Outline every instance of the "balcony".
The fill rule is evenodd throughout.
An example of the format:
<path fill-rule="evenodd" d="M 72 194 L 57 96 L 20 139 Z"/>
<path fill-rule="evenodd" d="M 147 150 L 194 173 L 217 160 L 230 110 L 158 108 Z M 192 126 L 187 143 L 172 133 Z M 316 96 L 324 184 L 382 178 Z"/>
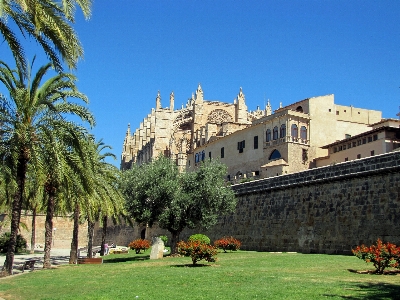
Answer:
<path fill-rule="evenodd" d="M 285 137 L 274 140 L 268 141 L 270 142 L 265 142 L 264 148 L 270 147 L 272 146 L 276 146 L 280 144 L 287 143 L 294 143 L 306 145 L 309 145 L 309 140 L 305 139 L 298 138 L 298 137 L 287 136 Z"/>

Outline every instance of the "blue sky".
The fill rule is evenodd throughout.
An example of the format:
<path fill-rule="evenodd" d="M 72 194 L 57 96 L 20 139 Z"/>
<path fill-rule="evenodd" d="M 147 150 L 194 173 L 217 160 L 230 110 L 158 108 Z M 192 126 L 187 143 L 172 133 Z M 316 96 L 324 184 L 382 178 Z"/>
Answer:
<path fill-rule="evenodd" d="M 380 110 L 385 118 L 396 118 L 400 103 L 400 23 L 398 19 L 400 12 L 400 1 L 360 1 L 356 0 L 250 1 L 202 1 L 182 0 L 142 1 L 130 0 L 106 1 L 94 0 L 92 18 L 86 22 L 78 11 L 75 28 L 84 47 L 85 55 L 75 72 L 80 90 L 88 95 L 90 100 L 89 107 L 96 117 L 97 124 L 94 130 L 96 137 L 112 147 L 118 158 L 114 163 L 118 166 L 123 142 L 128 122 L 134 130 L 155 105 L 155 97 L 160 89 L 163 107 L 169 106 L 169 94 L 174 91 L 176 108 L 185 103 L 201 82 L 206 100 L 217 100 L 232 103 L 242 86 L 249 110 L 263 107 L 266 100 L 270 99 L 273 109 L 277 109 L 281 101 L 283 106 L 308 97 L 330 94 L 335 94 L 335 100 L 337 104 Z M 28 55 L 39 54 L 40 65 L 47 63 L 36 43 L 23 42 L 28 46 Z M 4 44 L 0 44 L 1 59 L 11 61 Z"/>

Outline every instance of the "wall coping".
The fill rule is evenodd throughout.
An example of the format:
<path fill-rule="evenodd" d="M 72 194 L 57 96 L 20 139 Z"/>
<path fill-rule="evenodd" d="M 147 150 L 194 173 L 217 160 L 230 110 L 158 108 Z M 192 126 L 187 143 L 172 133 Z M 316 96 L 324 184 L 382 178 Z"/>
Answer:
<path fill-rule="evenodd" d="M 252 181 L 233 185 L 231 187 L 236 195 L 241 195 L 254 193 L 258 193 L 262 191 L 281 189 L 293 188 L 300 185 L 305 185 L 316 184 L 331 181 L 342 180 L 348 178 L 370 176 L 384 172 L 391 172 L 400 171 L 400 151 L 396 151 L 366 158 L 340 163 L 333 165 L 320 167 L 295 173 L 271 177 Z"/>

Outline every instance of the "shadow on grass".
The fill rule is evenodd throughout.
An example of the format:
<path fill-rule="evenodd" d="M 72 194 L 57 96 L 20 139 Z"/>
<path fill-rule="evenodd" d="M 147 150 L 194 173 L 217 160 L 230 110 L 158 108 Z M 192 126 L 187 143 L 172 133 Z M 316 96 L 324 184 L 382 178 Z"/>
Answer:
<path fill-rule="evenodd" d="M 324 294 L 321 296 L 328 297 L 340 297 L 344 299 L 349 299 L 358 300 L 365 299 L 370 300 L 393 299 L 400 299 L 400 284 L 398 285 L 391 284 L 385 283 L 365 283 L 361 284 L 355 284 L 353 288 L 347 288 L 356 292 L 360 292 L 360 296 L 345 296 L 329 294 Z"/>
<path fill-rule="evenodd" d="M 209 267 L 212 265 L 208 264 L 194 264 L 196 265 L 190 264 L 183 264 L 178 265 L 171 265 L 171 267 L 195 267 L 193 268 L 200 267 Z"/>
<path fill-rule="evenodd" d="M 112 258 L 105 260 L 103 260 L 103 263 L 119 263 L 124 262 L 139 261 L 143 261 L 148 260 L 150 259 L 150 255 L 145 255 L 147 256 L 142 256 L 126 257 L 122 257 Z"/>

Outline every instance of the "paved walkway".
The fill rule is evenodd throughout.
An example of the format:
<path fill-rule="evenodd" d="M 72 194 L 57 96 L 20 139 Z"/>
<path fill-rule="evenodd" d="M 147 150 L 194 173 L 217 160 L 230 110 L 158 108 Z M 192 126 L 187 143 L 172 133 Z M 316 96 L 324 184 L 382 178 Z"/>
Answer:
<path fill-rule="evenodd" d="M 37 260 L 35 264 L 35 270 L 42 269 L 43 265 L 44 252 L 41 248 L 40 250 L 35 250 L 35 254 L 25 254 L 21 255 L 17 253 L 14 258 L 14 262 L 13 273 L 17 274 L 22 272 L 20 265 L 24 263 L 26 260 L 35 259 Z M 55 266 L 64 264 L 68 264 L 69 262 L 70 249 L 52 249 L 50 253 L 51 257 L 51 264 Z M 5 259 L 5 255 L 0 257 L 0 269 L 4 265 Z M 24 271 L 27 272 L 28 270 Z"/>

